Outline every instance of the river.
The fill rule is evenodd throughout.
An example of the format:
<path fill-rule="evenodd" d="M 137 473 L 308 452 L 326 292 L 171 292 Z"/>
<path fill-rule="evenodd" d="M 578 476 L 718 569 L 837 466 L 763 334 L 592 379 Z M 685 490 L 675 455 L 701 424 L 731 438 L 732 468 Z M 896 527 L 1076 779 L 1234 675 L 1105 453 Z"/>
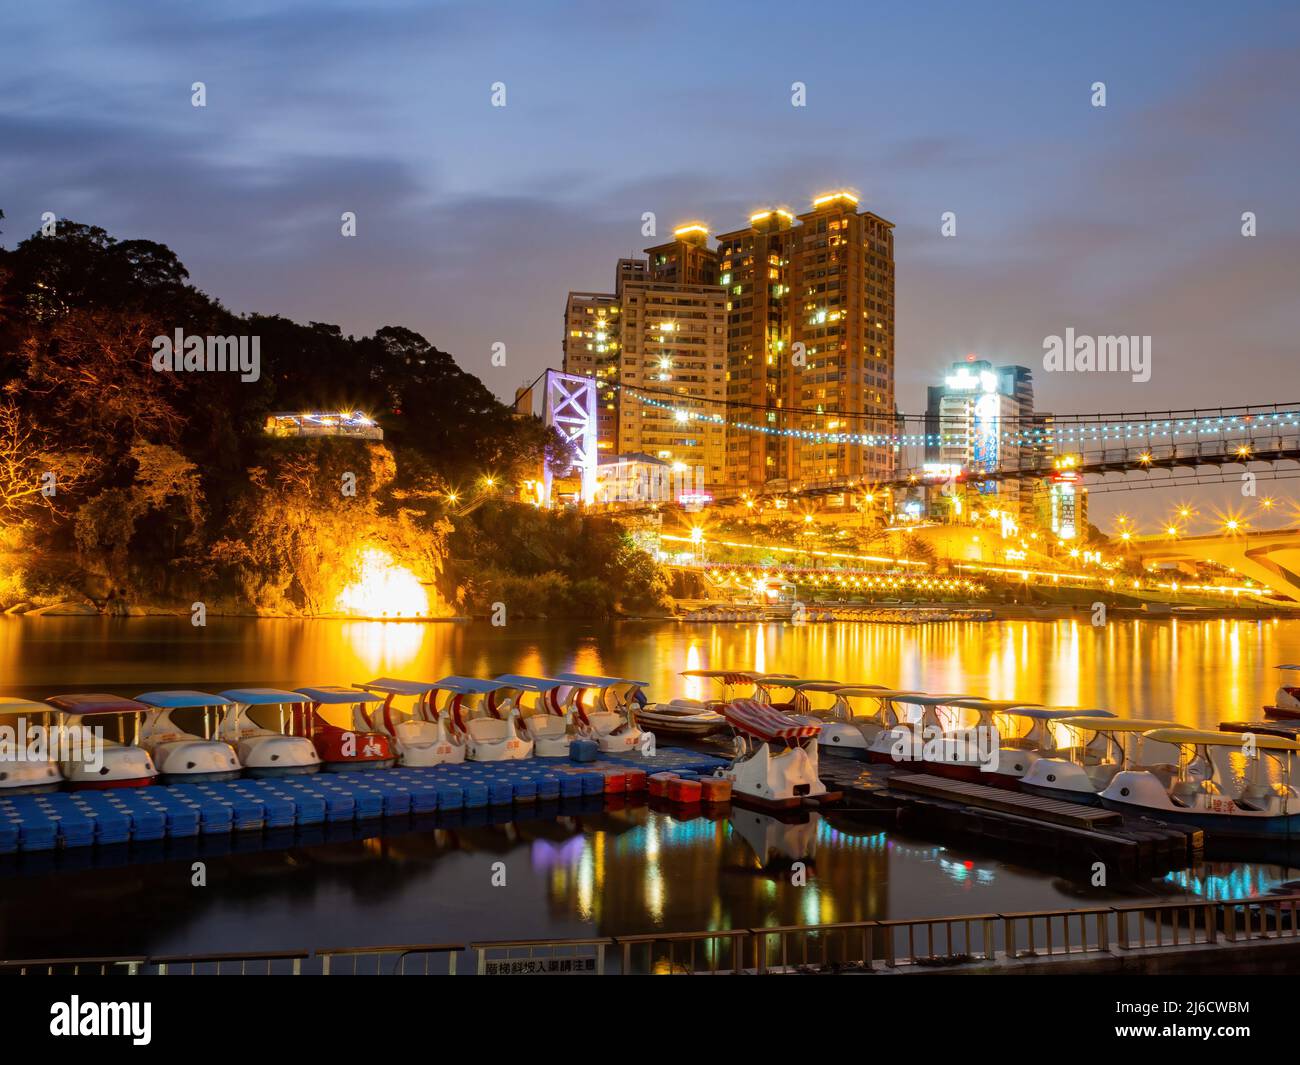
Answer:
<path fill-rule="evenodd" d="M 815 853 L 807 886 L 795 887 L 779 852 L 790 829 L 701 817 L 685 820 L 643 807 L 604 811 L 597 806 L 513 823 L 497 823 L 486 814 L 455 823 L 334 842 L 296 841 L 291 848 L 205 855 L 207 886 L 192 886 L 192 856 L 175 851 L 25 856 L 0 863 L 0 956 L 243 951 L 405 942 L 631 933 L 1108 904 L 1158 894 L 1232 895 L 1268 889 L 1300 875 L 1280 864 L 1210 863 L 1148 884 L 1093 888 L 1000 855 L 905 835 L 837 814 L 803 827 Z M 651 699 L 672 693 L 703 694 L 676 676 L 683 669 L 732 667 L 1083 706 L 1213 728 L 1224 718 L 1255 718 L 1279 681 L 1274 664 L 1300 661 L 1300 621 L 1124 621 L 1093 629 L 1086 620 L 935 624 L 915 627 L 848 623 L 764 626 L 626 622 L 598 627 L 566 622 L 448 624 L 219 619 L 197 629 L 185 619 L 0 619 L 0 694 L 37 698 L 75 690 L 106 690 L 128 695 L 149 689 L 348 684 L 383 675 L 430 680 L 449 674 L 547 673 L 563 670 L 622 675 L 648 681 Z M 505 862 L 506 885 L 491 887 L 494 862 Z"/>

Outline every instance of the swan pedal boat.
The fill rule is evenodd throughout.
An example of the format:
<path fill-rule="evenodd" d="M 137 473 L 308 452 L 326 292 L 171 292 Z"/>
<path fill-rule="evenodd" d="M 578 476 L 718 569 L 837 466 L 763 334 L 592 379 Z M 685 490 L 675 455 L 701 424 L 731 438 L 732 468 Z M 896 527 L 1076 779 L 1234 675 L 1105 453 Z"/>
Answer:
<path fill-rule="evenodd" d="M 1300 720 L 1300 686 L 1284 684 L 1277 689 L 1274 705 L 1265 705 L 1264 712 L 1266 717 L 1290 720 Z M 1300 664 L 1283 664 L 1276 667 L 1280 670 L 1300 672 Z"/>
<path fill-rule="evenodd" d="M 138 701 L 104 693 L 74 693 L 49 697 L 44 701 L 61 714 L 60 728 L 65 733 L 77 728 L 85 743 L 89 739 L 87 730 L 99 730 L 100 760 L 83 757 L 62 759 L 60 768 L 69 790 L 91 790 L 147 786 L 154 783 L 158 774 L 151 756 L 140 744 L 141 721 L 152 708 Z M 104 727 L 115 723 L 118 737 L 115 741 L 103 735 Z"/>
<path fill-rule="evenodd" d="M 568 758 L 574 734 L 572 723 L 576 715 L 576 698 L 582 691 L 564 679 L 505 674 L 494 679 L 502 687 L 488 696 L 490 707 L 508 703 L 516 707 L 526 736 L 533 744 L 533 754 L 540 758 Z"/>
<path fill-rule="evenodd" d="M 449 715 L 438 711 L 437 700 L 440 690 L 437 683 L 413 681 L 382 677 L 354 686 L 363 691 L 383 696 L 383 705 L 378 708 L 361 707 L 361 712 L 368 727 L 389 737 L 393 741 L 400 765 L 422 767 L 464 763 L 468 747 L 464 732 L 456 728 Z M 407 712 L 394 705 L 396 698 L 411 698 L 415 701 Z"/>
<path fill-rule="evenodd" d="M 437 681 L 437 688 L 450 696 L 447 705 L 451 726 L 465 737 L 467 759 L 471 761 L 500 761 L 524 759 L 533 756 L 534 743 L 522 725 L 519 707 L 506 694 L 507 685 L 497 680 L 487 680 L 453 675 Z"/>
<path fill-rule="evenodd" d="M 219 694 L 233 705 L 222 722 L 222 737 L 234 746 L 246 777 L 257 778 L 315 774 L 321 769 L 321 760 L 314 744 L 308 736 L 307 708 L 310 704 L 309 698 L 301 693 L 269 688 L 248 688 L 223 691 Z"/>
<path fill-rule="evenodd" d="M 733 799 L 752 802 L 766 808 L 779 809 L 800 806 L 810 799 L 831 797 L 819 777 L 817 736 L 821 727 L 819 722 L 785 713 L 757 699 L 745 699 L 726 704 L 721 711 L 732 727 L 736 740 L 736 753 L 732 765 L 717 770 L 715 776 L 732 781 Z"/>
<path fill-rule="evenodd" d="M 384 701 L 376 694 L 339 686 L 295 688 L 296 693 L 307 697 L 308 734 L 320 757 L 323 770 L 329 772 L 359 771 L 390 768 L 397 762 L 392 737 L 375 730 L 367 723 L 365 705 Z"/>
<path fill-rule="evenodd" d="M 1182 728 L 1159 728 L 1145 734 L 1147 739 L 1179 748 L 1177 775 L 1167 783 L 1151 771 L 1134 770 L 1118 772 L 1101 794 L 1102 806 L 1122 812 L 1147 815 L 1162 820 L 1203 829 L 1209 838 L 1234 839 L 1300 835 L 1300 793 L 1291 783 L 1292 762 L 1300 749 L 1300 742 L 1278 736 L 1205 731 Z M 1227 784 L 1219 779 L 1226 774 L 1215 755 L 1245 756 L 1245 770 L 1239 780 Z M 1269 780 L 1266 770 L 1271 763 L 1280 770 L 1281 780 Z"/>
<path fill-rule="evenodd" d="M 242 768 L 234 747 L 219 738 L 221 727 L 232 706 L 231 701 L 224 696 L 189 690 L 150 691 L 136 696 L 136 700 L 153 709 L 144 718 L 140 740 L 153 759 L 160 776 L 168 783 L 197 782 L 233 779 L 241 774 Z"/>
<path fill-rule="evenodd" d="M 0 697 L 0 727 L 6 727 L 13 730 L 13 749 L 0 752 L 0 797 L 22 794 L 44 793 L 56 790 L 62 785 L 63 777 L 54 755 L 56 711 L 48 704 L 11 697 Z M 44 730 L 46 758 L 29 759 L 22 750 L 27 746 L 26 733 L 34 724 Z"/>
<path fill-rule="evenodd" d="M 643 691 L 649 682 L 624 678 L 567 673 L 556 673 L 553 678 L 575 689 L 565 696 L 574 713 L 576 735 L 595 741 L 601 753 L 628 754 L 640 751 L 647 735 L 652 745 L 654 733 L 644 732 L 636 722 L 634 711 L 644 698 Z M 593 692 L 589 705 L 583 702 L 586 692 Z"/>
<path fill-rule="evenodd" d="M 1177 728 L 1177 722 L 1148 719 L 1077 716 L 1058 719 L 1054 726 L 1068 730 L 1076 740 L 1052 757 L 1039 757 L 1020 781 L 1021 790 L 1043 797 L 1089 805 L 1101 805 L 1101 794 L 1119 772 L 1127 770 L 1145 770 L 1155 773 L 1168 785 L 1176 769 L 1177 750 L 1166 746 L 1159 751 L 1172 757 L 1152 760 L 1158 745 L 1144 740 L 1144 734 L 1160 728 Z M 1139 760 L 1139 754 L 1145 755 L 1145 761 Z"/>

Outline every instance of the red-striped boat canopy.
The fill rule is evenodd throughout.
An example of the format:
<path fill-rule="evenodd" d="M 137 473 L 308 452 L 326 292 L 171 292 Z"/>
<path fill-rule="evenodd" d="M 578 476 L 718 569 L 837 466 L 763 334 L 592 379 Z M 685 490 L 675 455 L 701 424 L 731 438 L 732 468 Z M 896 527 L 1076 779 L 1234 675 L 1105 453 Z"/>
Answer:
<path fill-rule="evenodd" d="M 813 720 L 784 713 L 754 699 L 742 699 L 723 705 L 719 710 L 734 728 L 763 742 L 783 741 L 790 742 L 812 738 L 818 735 L 821 729 L 821 724 Z"/>

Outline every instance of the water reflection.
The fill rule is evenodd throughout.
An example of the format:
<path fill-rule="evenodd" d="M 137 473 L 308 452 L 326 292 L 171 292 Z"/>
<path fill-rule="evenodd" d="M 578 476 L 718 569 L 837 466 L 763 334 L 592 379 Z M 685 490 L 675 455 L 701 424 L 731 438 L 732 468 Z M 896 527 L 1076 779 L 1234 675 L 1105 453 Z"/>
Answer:
<path fill-rule="evenodd" d="M 792 824 L 600 804 L 538 813 L 512 824 L 486 813 L 361 839 L 294 840 L 254 853 L 206 853 L 210 887 L 199 893 L 190 887 L 190 857 L 178 852 L 64 855 L 0 862 L 0 947 L 6 955 L 278 949 L 370 943 L 628 934 L 986 912 L 1114 903 L 1148 891 L 1221 897 L 1270 890 L 1295 878 L 1290 868 L 1262 863 L 1208 864 L 1142 888 L 1093 889 L 976 852 L 918 839 L 834 812 Z M 784 625 L 625 623 L 599 628 L 567 623 L 486 625 L 214 619 L 202 630 L 181 619 L 0 619 L 0 694 L 39 698 L 63 690 L 107 690 L 130 694 L 156 688 L 347 684 L 381 674 L 431 679 L 448 674 L 548 673 L 563 670 L 648 677 L 654 696 L 694 693 L 676 674 L 686 668 L 754 667 L 798 674 L 1103 708 L 1213 728 L 1221 718 L 1256 717 L 1277 684 L 1272 665 L 1300 659 L 1300 621 L 1123 621 L 1099 629 L 1074 621 L 896 626 L 857 624 Z M 506 863 L 507 887 L 492 888 L 492 863 Z M 792 884 L 793 862 L 806 865 L 807 886 Z"/>

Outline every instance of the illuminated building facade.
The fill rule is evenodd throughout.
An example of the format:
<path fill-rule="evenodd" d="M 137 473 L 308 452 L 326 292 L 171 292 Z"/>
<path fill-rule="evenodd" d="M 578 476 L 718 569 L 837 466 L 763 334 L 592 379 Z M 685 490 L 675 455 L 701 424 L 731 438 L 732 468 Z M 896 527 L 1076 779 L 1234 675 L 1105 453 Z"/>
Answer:
<path fill-rule="evenodd" d="M 830 481 L 878 481 L 892 476 L 896 450 L 888 440 L 897 427 L 894 397 L 894 271 L 892 223 L 858 208 L 858 198 L 847 191 L 818 196 L 804 215 L 773 207 L 753 213 L 746 228 L 719 235 L 716 250 L 704 223 L 678 225 L 670 241 L 646 249 L 647 260 L 621 260 L 615 294 L 570 293 L 565 316 L 565 372 L 597 377 L 601 388 L 601 449 L 610 453 L 644 452 L 673 463 L 703 466 L 707 484 L 739 491 L 785 482 L 793 487 Z"/>
<path fill-rule="evenodd" d="M 929 387 L 926 417 L 926 466 L 945 471 L 961 470 L 976 493 L 997 498 L 987 503 L 1026 518 L 1034 516 L 1033 479 L 980 482 L 980 474 L 1038 465 L 1043 459 L 1036 455 L 1021 431 L 1034 428 L 1032 371 L 1022 366 L 997 366 L 972 356 L 951 366 L 942 386 Z"/>

